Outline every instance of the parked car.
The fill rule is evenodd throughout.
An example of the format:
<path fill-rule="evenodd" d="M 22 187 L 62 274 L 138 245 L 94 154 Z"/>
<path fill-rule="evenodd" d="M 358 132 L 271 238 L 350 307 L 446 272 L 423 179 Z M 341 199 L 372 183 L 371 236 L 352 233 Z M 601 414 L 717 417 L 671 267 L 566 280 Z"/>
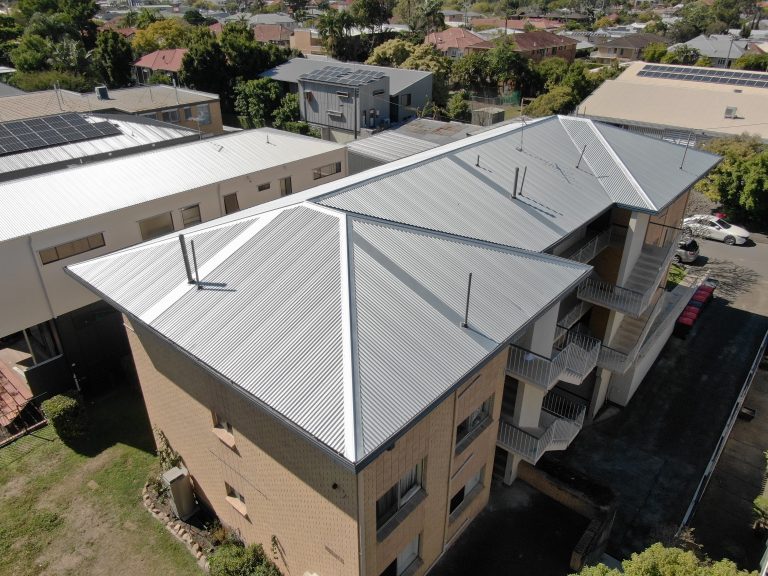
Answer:
<path fill-rule="evenodd" d="M 678 246 L 673 260 L 678 263 L 692 263 L 699 257 L 699 247 L 697 242 L 693 238 L 685 237 L 678 242 Z"/>
<path fill-rule="evenodd" d="M 731 245 L 737 244 L 739 245 L 744 244 L 751 234 L 748 231 L 738 226 L 731 224 L 715 215 L 695 215 L 684 219 L 683 224 L 683 229 L 685 234 L 692 235 L 715 240 L 719 240 Z"/>

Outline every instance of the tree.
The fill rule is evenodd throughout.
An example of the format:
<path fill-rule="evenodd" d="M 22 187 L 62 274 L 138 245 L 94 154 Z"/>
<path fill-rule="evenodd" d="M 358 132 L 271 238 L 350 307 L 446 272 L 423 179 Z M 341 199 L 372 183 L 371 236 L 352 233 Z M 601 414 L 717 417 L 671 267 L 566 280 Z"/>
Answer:
<path fill-rule="evenodd" d="M 415 32 L 417 37 L 421 37 L 435 30 L 443 30 L 445 27 L 444 17 L 441 11 L 442 5 L 441 0 L 398 0 L 393 11 L 401 20 L 409 26 L 412 32 Z"/>
<path fill-rule="evenodd" d="M 713 139 L 703 146 L 704 150 L 723 156 L 722 162 L 697 184 L 696 188 L 713 200 L 721 203 L 726 210 L 737 217 L 764 221 L 768 214 L 768 146 L 757 137 L 744 135 L 737 137 Z"/>
<path fill-rule="evenodd" d="M 700 56 L 696 61 L 693 66 L 702 67 L 710 67 L 712 66 L 712 62 L 710 58 L 705 56 Z"/>
<path fill-rule="evenodd" d="M 112 30 L 106 30 L 97 35 L 96 45 L 92 57 L 92 65 L 95 73 L 101 81 L 111 88 L 116 88 L 129 86 L 131 78 L 131 69 L 133 58 L 131 45 L 122 35 Z"/>
<path fill-rule="evenodd" d="M 243 117 L 249 126 L 256 127 L 263 127 L 272 119 L 274 111 L 279 105 L 282 97 L 280 86 L 277 82 L 269 78 L 254 79 L 240 82 L 235 86 L 235 109 L 238 114 Z"/>
<path fill-rule="evenodd" d="M 29 20 L 24 30 L 24 34 L 41 36 L 52 42 L 56 42 L 66 37 L 79 37 L 79 31 L 74 27 L 69 19 L 64 14 L 58 13 L 53 14 L 35 13 Z"/>
<path fill-rule="evenodd" d="M 64 14 L 70 23 L 80 33 L 80 39 L 86 48 L 90 49 L 95 45 L 96 37 L 96 25 L 93 19 L 99 8 L 94 0 L 59 0 L 58 10 Z"/>
<path fill-rule="evenodd" d="M 228 63 L 229 76 L 234 79 L 249 79 L 256 78 L 263 72 L 286 61 L 289 56 L 289 52 L 272 44 L 267 44 L 255 41 L 251 30 L 245 22 L 231 22 L 223 26 L 219 42 Z"/>
<path fill-rule="evenodd" d="M 488 72 L 487 52 L 474 51 L 464 55 L 453 63 L 451 74 L 451 80 L 454 85 L 466 87 L 476 91 L 482 91 L 496 87 Z"/>
<path fill-rule="evenodd" d="M 189 24 L 193 26 L 201 26 L 206 24 L 207 19 L 197 10 L 188 10 L 183 14 L 183 19 Z"/>
<path fill-rule="evenodd" d="M 351 6 L 350 11 L 355 20 L 361 27 L 369 29 L 371 33 L 382 30 L 383 24 L 389 21 L 392 16 L 395 0 L 355 0 Z"/>
<path fill-rule="evenodd" d="M 611 569 L 601 563 L 596 566 L 585 567 L 578 575 L 571 576 L 623 576 L 668 576 L 757 576 L 756 572 L 741 571 L 731 560 L 722 560 L 715 562 L 707 560 L 701 560 L 692 552 L 672 547 L 668 548 L 657 542 L 641 553 L 633 553 L 630 558 L 622 562 L 623 572 L 617 569 Z"/>
<path fill-rule="evenodd" d="M 355 23 L 353 16 L 347 11 L 340 11 L 333 9 L 329 9 L 317 20 L 317 28 L 324 46 L 330 55 L 337 59 L 346 60 L 350 58 L 352 50 L 351 34 L 351 30 Z"/>
<path fill-rule="evenodd" d="M 680 44 L 672 48 L 661 58 L 661 62 L 667 64 L 692 65 L 698 60 L 701 55 L 699 51 L 684 44 Z"/>
<path fill-rule="evenodd" d="M 300 111 L 298 95 L 294 93 L 287 93 L 282 99 L 278 107 L 272 112 L 273 121 L 272 123 L 274 127 L 283 128 L 287 123 L 299 121 L 300 119 Z"/>
<path fill-rule="evenodd" d="M 144 29 L 138 30 L 133 39 L 132 46 L 135 54 L 139 56 L 163 49 L 183 48 L 188 44 L 192 27 L 179 19 L 169 19 L 165 20 L 159 20 L 149 25 Z"/>
<path fill-rule="evenodd" d="M 367 64 L 391 67 L 398 67 L 412 55 L 417 46 L 416 44 L 400 38 L 396 38 L 387 41 L 376 47 L 366 61 Z"/>
<path fill-rule="evenodd" d="M 22 34 L 24 30 L 12 17 L 0 14 L 0 65 L 11 65 L 10 53 L 16 46 L 16 41 Z"/>
<path fill-rule="evenodd" d="M 733 61 L 732 68 L 737 69 L 759 71 L 768 71 L 768 54 L 746 54 Z"/>
<path fill-rule="evenodd" d="M 646 62 L 658 63 L 667 54 L 667 46 L 661 42 L 653 42 L 655 43 L 650 43 L 642 50 L 642 59 Z"/>
<path fill-rule="evenodd" d="M 214 93 L 219 95 L 225 107 L 229 105 L 230 94 L 229 87 L 229 76 L 227 66 L 227 59 L 221 46 L 215 39 L 212 33 L 207 28 L 198 28 L 187 52 L 183 58 L 179 76 L 181 84 L 197 90 Z"/>
<path fill-rule="evenodd" d="M 570 66 L 568 62 L 562 58 L 558 57 L 550 57 L 542 60 L 538 63 L 534 65 L 534 70 L 539 78 L 539 83 L 547 92 L 563 82 Z"/>
<path fill-rule="evenodd" d="M 61 72 L 70 72 L 75 73 L 87 69 L 88 65 L 86 51 L 82 41 L 69 38 L 65 38 L 57 42 L 52 44 L 52 46 L 49 63 L 54 70 Z"/>
<path fill-rule="evenodd" d="M 74 74 L 70 72 L 59 72 L 51 70 L 46 71 L 28 72 L 23 72 L 17 71 L 10 77 L 9 84 L 27 92 L 31 92 L 50 89 L 54 84 L 58 84 L 61 88 L 75 92 L 89 92 L 93 90 L 95 83 L 91 78 L 78 74 Z"/>
<path fill-rule="evenodd" d="M 546 116 L 554 114 L 564 114 L 570 112 L 578 102 L 574 95 L 572 90 L 567 86 L 558 86 L 550 91 L 535 98 L 524 110 L 525 115 L 533 117 L 537 117 Z"/>
<path fill-rule="evenodd" d="M 142 30 L 145 29 L 154 23 L 164 19 L 164 17 L 160 14 L 158 10 L 151 10 L 148 8 L 142 8 L 136 17 L 136 27 Z"/>
<path fill-rule="evenodd" d="M 435 47 L 430 44 L 422 44 L 417 46 L 409 57 L 402 63 L 400 67 L 406 69 L 419 70 L 432 72 L 433 76 L 433 100 L 440 106 L 445 105 L 448 95 L 448 82 L 451 72 L 451 63 L 450 59 L 442 55 Z"/>
<path fill-rule="evenodd" d="M 453 120 L 462 121 L 466 121 L 469 119 L 471 112 L 471 108 L 469 102 L 469 95 L 464 89 L 453 94 L 448 101 L 445 111 L 448 117 Z"/>
<path fill-rule="evenodd" d="M 22 24 L 27 23 L 34 13 L 51 14 L 57 12 L 59 7 L 58 0 L 19 0 L 16 4 L 16 10 L 20 17 Z"/>
<path fill-rule="evenodd" d="M 488 73 L 492 82 L 497 86 L 512 84 L 519 89 L 524 85 L 534 84 L 531 68 L 529 66 L 529 60 L 519 52 L 515 50 L 515 44 L 505 36 L 502 40 L 497 42 L 496 46 L 487 52 L 486 61 L 488 68 Z"/>
<path fill-rule="evenodd" d="M 50 42 L 41 36 L 31 34 L 29 35 L 24 35 L 16 48 L 11 51 L 10 56 L 11 62 L 16 69 L 22 72 L 28 72 L 44 70 L 48 68 L 48 61 L 52 52 L 52 46 Z"/>

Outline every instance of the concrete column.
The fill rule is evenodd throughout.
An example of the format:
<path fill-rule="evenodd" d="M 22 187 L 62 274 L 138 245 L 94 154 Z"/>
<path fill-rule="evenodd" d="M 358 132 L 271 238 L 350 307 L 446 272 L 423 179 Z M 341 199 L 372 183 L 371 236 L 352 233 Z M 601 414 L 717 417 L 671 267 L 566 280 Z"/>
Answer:
<path fill-rule="evenodd" d="M 534 324 L 531 337 L 530 350 L 542 356 L 549 358 L 551 355 L 560 304 L 558 301 L 546 311 Z"/>
<path fill-rule="evenodd" d="M 512 421 L 515 426 L 522 428 L 538 428 L 542 402 L 547 391 L 537 386 L 524 381 L 520 380 L 518 385 L 514 412 Z"/>
<path fill-rule="evenodd" d="M 650 216 L 648 214 L 633 212 L 631 215 L 618 275 L 617 284 L 622 285 L 629 277 L 638 259 L 643 246 Z"/>
<path fill-rule="evenodd" d="M 517 476 L 519 465 L 522 462 L 522 458 L 519 456 L 511 453 L 507 453 L 507 456 L 503 481 L 504 485 L 511 485 L 515 480 Z"/>
<path fill-rule="evenodd" d="M 592 396 L 588 410 L 588 419 L 593 419 L 606 402 L 612 374 L 609 370 L 598 368 L 596 376 L 595 384 Z"/>

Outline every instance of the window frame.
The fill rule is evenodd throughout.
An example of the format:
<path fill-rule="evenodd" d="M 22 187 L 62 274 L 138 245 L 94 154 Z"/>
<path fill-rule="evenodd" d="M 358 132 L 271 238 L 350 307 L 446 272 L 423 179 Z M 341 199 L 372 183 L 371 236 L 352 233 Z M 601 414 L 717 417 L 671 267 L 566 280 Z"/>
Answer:
<path fill-rule="evenodd" d="M 267 183 L 262 183 L 257 186 L 257 191 L 263 191 L 271 189 L 271 182 L 265 182 Z"/>
<path fill-rule="evenodd" d="M 195 107 L 195 119 L 199 125 L 209 125 L 212 123 L 210 106 L 207 102 L 202 104 L 197 104 Z"/>
<path fill-rule="evenodd" d="M 186 228 L 197 225 L 202 223 L 202 216 L 200 207 L 199 203 L 197 204 L 191 205 L 181 208 L 180 212 L 182 220 L 182 228 Z M 188 222 L 185 216 L 186 211 L 194 210 L 197 209 L 197 214 L 196 219 L 193 219 Z"/>
<path fill-rule="evenodd" d="M 232 193 L 223 195 L 222 199 L 224 210 L 224 214 L 226 215 L 238 212 L 240 212 L 239 199 L 236 191 Z M 228 199 L 233 199 L 236 206 L 236 208 L 232 210 L 229 209 L 228 204 Z"/>
<path fill-rule="evenodd" d="M 293 194 L 292 184 L 292 180 L 291 176 L 287 176 L 280 179 L 280 188 L 281 196 L 287 196 Z"/>
<path fill-rule="evenodd" d="M 424 465 L 424 459 L 404 473 L 396 483 L 377 499 L 376 504 L 376 523 L 377 531 L 381 529 L 391 520 L 423 489 Z M 379 503 L 385 499 L 392 499 L 392 505 L 382 512 L 379 507 Z M 403 481 L 411 475 L 413 475 L 414 479 L 411 484 L 404 487 Z"/>
<path fill-rule="evenodd" d="M 245 497 L 241 492 L 225 481 L 225 490 L 226 496 L 225 498 L 228 503 L 244 517 L 248 516 L 246 501 Z"/>
<path fill-rule="evenodd" d="M 45 265 L 69 258 L 106 246 L 103 230 L 102 231 L 80 238 L 38 250 L 38 255 L 42 265 Z M 61 250 L 72 245 L 72 249 L 71 253 L 60 253 L 60 248 Z M 85 243 L 84 249 L 75 248 L 75 243 Z M 44 253 L 48 253 L 52 250 L 55 257 L 51 258 L 44 256 Z"/>
<path fill-rule="evenodd" d="M 180 120 L 179 110 L 175 108 L 170 109 L 161 110 L 161 115 L 162 121 L 169 123 L 178 124 Z M 166 119 L 166 115 L 168 115 L 169 119 Z M 173 119 L 175 115 L 175 120 Z"/>
<path fill-rule="evenodd" d="M 317 180 L 331 176 L 342 172 L 341 161 L 332 162 L 322 166 L 313 169 L 313 180 Z M 365 114 L 365 111 L 362 112 Z"/>
<path fill-rule="evenodd" d="M 175 225 L 173 221 L 173 216 L 171 210 L 166 212 L 162 212 L 152 216 L 137 221 L 142 241 L 147 241 L 155 239 L 175 231 Z M 171 230 L 145 236 L 142 224 L 151 220 L 160 218 L 166 216 L 170 219 Z"/>
<path fill-rule="evenodd" d="M 457 425 L 455 435 L 455 440 L 456 450 L 458 451 L 471 442 L 478 433 L 491 421 L 493 410 L 493 404 L 494 396 L 493 394 Z"/>

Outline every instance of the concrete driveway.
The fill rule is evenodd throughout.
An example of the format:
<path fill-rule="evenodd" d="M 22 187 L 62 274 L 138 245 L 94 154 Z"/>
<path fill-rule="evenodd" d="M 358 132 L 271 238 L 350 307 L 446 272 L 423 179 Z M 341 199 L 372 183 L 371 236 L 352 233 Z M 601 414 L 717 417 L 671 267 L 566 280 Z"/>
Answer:
<path fill-rule="evenodd" d="M 716 297 L 685 341 L 672 337 L 627 408 L 607 410 L 606 417 L 582 431 L 568 451 L 551 453 L 544 456 L 571 467 L 612 488 L 618 496 L 619 506 L 608 549 L 611 555 L 622 558 L 672 534 L 683 517 L 745 378 L 756 350 L 768 325 L 768 244 L 761 243 L 740 247 L 701 240 L 702 265 L 721 281 Z"/>

